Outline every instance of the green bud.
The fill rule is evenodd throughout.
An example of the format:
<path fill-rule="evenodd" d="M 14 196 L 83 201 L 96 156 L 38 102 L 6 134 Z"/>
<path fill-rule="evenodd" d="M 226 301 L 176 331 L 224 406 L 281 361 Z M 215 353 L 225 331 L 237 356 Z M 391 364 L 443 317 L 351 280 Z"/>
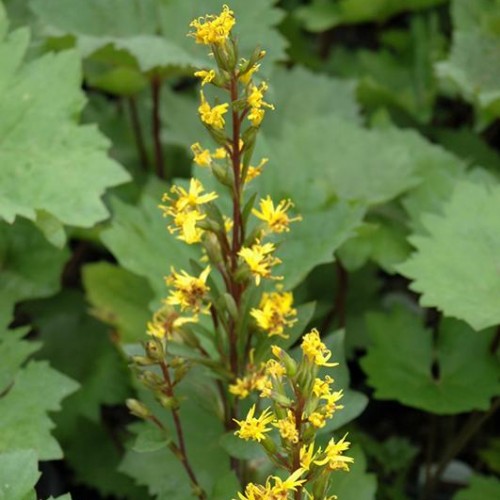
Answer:
<path fill-rule="evenodd" d="M 226 310 L 227 310 L 232 318 L 232 319 L 236 321 L 238 319 L 239 313 L 237 305 L 233 297 L 229 294 L 225 292 L 222 296 Z"/>
<path fill-rule="evenodd" d="M 292 404 L 292 401 L 286 396 L 285 395 L 275 391 L 273 391 L 272 396 L 271 396 L 274 401 L 280 405 L 288 407 Z"/>
<path fill-rule="evenodd" d="M 276 444 L 270 438 L 266 436 L 260 443 L 265 449 L 267 452 L 273 455 L 276 451 Z"/>
<path fill-rule="evenodd" d="M 205 233 L 203 240 L 203 244 L 211 262 L 215 265 L 221 264 L 224 260 L 222 254 L 220 245 L 218 240 L 216 236 L 212 233 Z"/>
<path fill-rule="evenodd" d="M 134 415 L 138 417 L 144 419 L 149 419 L 152 415 L 148 408 L 144 404 L 139 401 L 135 399 L 130 398 L 126 400 L 126 404 L 130 412 Z"/>
<path fill-rule="evenodd" d="M 147 387 L 151 389 L 157 389 L 163 386 L 164 382 L 163 378 L 157 374 L 149 371 L 142 371 L 138 376 L 139 381 Z"/>
<path fill-rule="evenodd" d="M 239 283 L 244 283 L 248 281 L 251 277 L 251 271 L 247 265 L 245 264 L 241 264 L 237 269 L 234 276 L 235 280 Z"/>
<path fill-rule="evenodd" d="M 234 179 L 234 175 L 232 171 L 226 166 L 222 166 L 214 162 L 211 167 L 212 172 L 218 181 L 222 184 L 229 187 L 233 186 Z"/>
<path fill-rule="evenodd" d="M 156 339 L 152 339 L 147 341 L 145 345 L 145 350 L 148 357 L 150 359 L 154 362 L 158 363 L 163 361 L 165 356 L 163 346 L 160 340 Z"/>
<path fill-rule="evenodd" d="M 167 395 L 163 393 L 160 393 L 156 395 L 157 402 L 158 401 L 164 408 L 172 410 L 177 409 L 179 406 L 178 400 L 174 397 L 167 396 Z"/>
<path fill-rule="evenodd" d="M 156 363 L 149 358 L 144 356 L 132 356 L 130 359 L 133 364 L 137 366 L 150 366 Z"/>

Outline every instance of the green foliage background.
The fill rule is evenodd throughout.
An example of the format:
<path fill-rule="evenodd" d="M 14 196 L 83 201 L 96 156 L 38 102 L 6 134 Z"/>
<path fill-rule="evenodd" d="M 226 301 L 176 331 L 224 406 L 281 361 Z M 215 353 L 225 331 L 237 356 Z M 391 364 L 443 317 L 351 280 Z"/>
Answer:
<path fill-rule="evenodd" d="M 500 2 L 496 0 L 232 0 L 243 50 L 260 44 L 269 54 L 261 71 L 270 84 L 269 99 L 277 108 L 264 125 L 257 154 L 271 158 L 264 174 L 255 181 L 255 190 L 276 198 L 291 197 L 303 218 L 280 250 L 287 287 L 293 288 L 303 317 L 300 327 L 319 326 L 341 367 L 337 383 L 346 390 L 345 409 L 324 431 L 325 441 L 336 429 L 350 430 L 356 462 L 350 474 L 338 476 L 336 492 L 342 500 L 389 499 L 426 498 L 422 478 L 433 463 L 444 470 L 453 457 L 464 467 L 440 499 L 500 499 L 500 437 L 489 419 L 499 405 L 500 389 Z M 206 138 L 197 118 L 197 84 L 191 76 L 194 67 L 210 64 L 203 50 L 186 37 L 190 19 L 220 9 L 223 0 L 4 0 L 0 4 L 0 499 L 73 498 L 188 499 L 190 489 L 172 454 L 147 425 L 133 421 L 123 406 L 126 398 L 137 392 L 127 366 L 127 357 L 145 337 L 145 323 L 165 292 L 163 278 L 170 266 L 185 267 L 191 251 L 169 236 L 156 204 L 172 179 L 191 176 L 190 144 Z M 231 499 L 238 487 L 228 457 L 252 452 L 225 435 L 213 413 L 210 384 L 190 381 L 182 414 L 201 481 L 212 499 Z M 165 173 L 160 180 L 151 115 L 160 114 Z M 155 108 L 150 89 L 161 81 L 161 102 Z"/>

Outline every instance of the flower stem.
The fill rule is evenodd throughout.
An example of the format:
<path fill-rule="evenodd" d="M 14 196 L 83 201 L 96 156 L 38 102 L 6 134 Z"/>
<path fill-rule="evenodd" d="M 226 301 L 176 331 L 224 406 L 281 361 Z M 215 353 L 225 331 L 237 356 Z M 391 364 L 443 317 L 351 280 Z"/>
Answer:
<path fill-rule="evenodd" d="M 162 82 L 159 75 L 153 75 L 151 82 L 152 104 L 153 104 L 152 115 L 152 127 L 155 158 L 155 167 L 157 175 L 160 179 L 165 179 L 166 173 L 165 164 L 161 140 L 161 121 L 160 112 L 161 86 Z"/>
<path fill-rule="evenodd" d="M 182 426 L 180 421 L 178 408 L 174 406 L 171 411 L 178 441 L 178 453 L 176 453 L 180 460 L 182 465 L 189 477 L 193 486 L 196 496 L 202 500 L 206 499 L 207 495 L 199 484 L 188 458 Z M 160 365 L 164 380 L 166 385 L 165 390 L 166 395 L 171 398 L 173 397 L 173 386 L 168 369 L 168 365 L 163 360 Z"/>
<path fill-rule="evenodd" d="M 149 162 L 144 140 L 142 128 L 139 115 L 137 108 L 137 104 L 135 96 L 130 96 L 127 100 L 129 110 L 132 129 L 135 139 L 137 149 L 142 169 L 148 171 Z"/>

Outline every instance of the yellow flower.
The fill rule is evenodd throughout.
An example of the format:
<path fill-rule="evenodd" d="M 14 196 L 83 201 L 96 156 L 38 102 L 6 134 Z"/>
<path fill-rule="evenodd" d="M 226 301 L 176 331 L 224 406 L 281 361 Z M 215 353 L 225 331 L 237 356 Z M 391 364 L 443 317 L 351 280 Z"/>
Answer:
<path fill-rule="evenodd" d="M 204 188 L 200 181 L 194 178 L 190 180 L 189 190 L 187 191 L 183 187 L 175 185 L 171 186 L 171 193 L 175 194 L 178 198 L 170 198 L 170 196 L 166 194 L 163 195 L 162 201 L 170 203 L 170 206 L 159 205 L 164 211 L 164 215 L 170 215 L 175 216 L 177 213 L 191 209 L 195 209 L 199 206 L 214 200 L 218 198 L 218 195 L 214 192 L 203 194 Z"/>
<path fill-rule="evenodd" d="M 208 265 L 201 273 L 199 277 L 195 277 L 190 275 L 184 271 L 177 273 L 173 267 L 171 275 L 166 278 L 166 284 L 175 288 L 165 302 L 169 305 L 179 305 L 182 310 L 190 309 L 194 312 L 199 312 L 204 299 L 210 288 L 205 284 L 211 269 Z"/>
<path fill-rule="evenodd" d="M 315 328 L 312 331 L 305 335 L 304 335 L 301 347 L 304 354 L 309 361 L 318 366 L 326 366 L 330 367 L 337 366 L 339 363 L 328 363 L 327 361 L 332 355 L 320 338 L 319 333 Z"/>
<path fill-rule="evenodd" d="M 268 103 L 264 101 L 264 94 L 268 89 L 267 83 L 263 82 L 259 87 L 252 85 L 250 92 L 247 98 L 248 105 L 252 108 L 259 108 L 266 107 L 270 109 L 275 109 L 273 105 Z"/>
<path fill-rule="evenodd" d="M 196 315 L 189 317 L 183 317 L 169 308 L 162 307 L 162 308 L 155 312 L 151 321 L 147 323 L 147 334 L 160 339 L 171 338 L 175 331 L 187 323 L 193 323 L 198 322 L 198 316 Z"/>
<path fill-rule="evenodd" d="M 289 337 L 284 334 L 284 327 L 293 325 L 297 320 L 290 317 L 296 316 L 297 312 L 293 307 L 293 294 L 290 292 L 279 293 L 281 292 L 274 292 L 272 293 L 264 293 L 262 297 L 258 308 L 253 308 L 250 313 L 256 320 L 258 326 L 265 331 L 271 336 L 277 335 L 287 339 Z"/>
<path fill-rule="evenodd" d="M 255 64 L 244 73 L 240 74 L 239 79 L 243 84 L 243 85 L 247 85 L 252 77 L 254 73 L 258 71 L 260 67 L 260 64 Z M 242 63 L 245 64 L 247 60 L 242 60 Z"/>
<path fill-rule="evenodd" d="M 330 395 L 330 386 L 333 382 L 333 379 L 327 375 L 324 380 L 317 378 L 315 379 L 313 389 L 313 394 L 319 398 L 323 396 L 327 396 Z"/>
<path fill-rule="evenodd" d="M 325 454 L 324 458 L 314 461 L 314 463 L 321 466 L 327 464 L 330 470 L 342 470 L 349 471 L 349 464 L 354 462 L 353 457 L 348 457 L 341 455 L 350 447 L 350 442 L 345 442 L 346 434 L 337 444 L 333 438 L 329 442 L 324 452 Z"/>
<path fill-rule="evenodd" d="M 243 378 L 237 378 L 235 383 L 229 385 L 229 392 L 234 395 L 242 399 L 246 398 L 250 394 L 251 386 L 251 380 L 247 376 Z"/>
<path fill-rule="evenodd" d="M 209 45 L 213 44 L 218 45 L 223 45 L 226 41 L 235 23 L 234 12 L 229 9 L 227 5 L 224 5 L 221 13 L 217 16 L 211 15 L 207 15 L 194 20 L 189 25 L 196 30 L 188 35 L 195 38 L 196 43 L 201 44 Z"/>
<path fill-rule="evenodd" d="M 208 149 L 203 149 L 199 143 L 194 143 L 191 147 L 194 157 L 193 161 L 199 166 L 204 167 L 209 167 L 212 162 L 212 155 Z"/>
<path fill-rule="evenodd" d="M 248 413 L 245 419 L 240 421 L 233 419 L 240 427 L 234 434 L 245 440 L 254 440 L 259 442 L 265 438 L 265 433 L 271 431 L 271 428 L 266 426 L 270 423 L 273 422 L 275 418 L 269 408 L 264 411 L 258 418 L 254 417 L 256 406 L 255 403 Z"/>
<path fill-rule="evenodd" d="M 295 416 L 291 410 L 287 410 L 287 417 L 271 424 L 277 428 L 282 438 L 292 443 L 297 443 L 299 439 L 298 431 L 296 425 L 296 421 Z"/>
<path fill-rule="evenodd" d="M 204 231 L 195 224 L 200 221 L 206 218 L 206 216 L 197 210 L 192 210 L 188 212 L 180 212 L 175 215 L 174 220 L 174 225 L 168 226 L 168 230 L 172 234 L 179 232 L 177 238 L 189 244 L 199 243 L 204 232 Z"/>
<path fill-rule="evenodd" d="M 273 359 L 271 359 L 267 361 L 265 370 L 266 374 L 280 381 L 283 376 L 284 376 L 286 372 L 286 368 L 280 363 Z"/>
<path fill-rule="evenodd" d="M 271 255 L 275 249 L 275 245 L 271 243 L 267 243 L 262 245 L 258 242 L 249 248 L 244 246 L 237 255 L 241 256 L 250 269 L 255 278 L 256 285 L 260 284 L 261 277 L 276 279 L 283 279 L 280 277 L 271 277 L 271 267 L 281 263 L 281 260 Z"/>
<path fill-rule="evenodd" d="M 325 415 L 319 412 L 314 412 L 309 415 L 308 420 L 313 426 L 317 428 L 321 428 L 325 426 L 326 422 L 326 418 Z"/>
<path fill-rule="evenodd" d="M 314 441 L 309 446 L 303 445 L 300 450 L 300 464 L 301 468 L 307 471 L 309 470 L 312 462 L 315 455 L 321 451 L 321 447 L 317 450 L 319 451 L 315 453 L 314 448 Z"/>
<path fill-rule="evenodd" d="M 262 172 L 263 168 L 268 161 L 269 161 L 268 158 L 264 158 L 260 161 L 259 165 L 255 166 L 250 165 L 247 170 L 246 175 L 244 181 L 245 183 L 249 182 L 259 176 Z"/>
<path fill-rule="evenodd" d="M 204 95 L 202 91 L 200 92 L 201 98 L 201 103 L 198 109 L 200 116 L 202 122 L 209 126 L 211 126 L 216 129 L 220 129 L 224 128 L 225 122 L 223 116 L 228 110 L 229 104 L 225 103 L 211 107 L 209 103 L 206 100 Z"/>
<path fill-rule="evenodd" d="M 252 123 L 253 127 L 258 127 L 264 118 L 265 112 L 264 108 L 274 109 L 274 106 L 264 101 L 264 94 L 268 88 L 267 84 L 264 82 L 258 87 L 254 85 L 250 86 L 250 91 L 247 97 L 247 103 L 250 108 L 250 113 L 248 114 L 248 118 Z"/>
<path fill-rule="evenodd" d="M 277 233 L 281 233 L 289 230 L 289 223 L 302 220 L 300 216 L 292 218 L 289 218 L 286 212 L 293 206 L 292 202 L 289 200 L 281 200 L 277 206 L 275 207 L 271 198 L 268 195 L 266 198 L 260 200 L 260 211 L 254 208 L 252 211 L 253 215 L 266 222 L 269 231 Z"/>
<path fill-rule="evenodd" d="M 296 491 L 297 487 L 302 485 L 307 480 L 303 479 L 298 479 L 306 472 L 302 469 L 297 469 L 296 471 L 283 481 L 282 479 L 276 476 L 272 476 L 267 479 L 265 486 L 252 483 L 248 484 L 245 489 L 245 494 L 238 493 L 238 500 L 287 500 L 289 497 L 289 492 Z"/>
<path fill-rule="evenodd" d="M 204 70 L 199 70 L 194 73 L 194 76 L 199 78 L 202 80 L 201 85 L 203 86 L 208 83 L 212 82 L 216 75 L 215 71 L 213 70 L 208 70 L 210 71 Z"/>
<path fill-rule="evenodd" d="M 332 418 L 333 414 L 338 410 L 344 409 L 344 405 L 338 405 L 337 403 L 343 396 L 343 389 L 324 396 L 322 398 L 325 402 L 324 410 L 327 418 Z"/>

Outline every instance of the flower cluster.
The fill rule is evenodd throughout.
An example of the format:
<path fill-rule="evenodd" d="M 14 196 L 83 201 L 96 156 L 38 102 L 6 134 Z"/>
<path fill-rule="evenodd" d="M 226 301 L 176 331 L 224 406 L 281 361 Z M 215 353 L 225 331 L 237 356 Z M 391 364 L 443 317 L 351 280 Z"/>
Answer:
<path fill-rule="evenodd" d="M 350 444 L 344 435 L 338 442 L 333 437 L 324 449 L 316 445 L 315 438 L 317 430 L 323 427 L 343 406 L 338 403 L 343 396 L 342 391 L 332 391 L 333 378 L 328 375 L 319 378 L 318 373 L 320 368 L 336 366 L 336 363 L 327 363 L 332 353 L 320 339 L 316 329 L 304 336 L 301 345 L 302 357 L 299 364 L 277 345 L 272 347 L 274 358 L 260 365 L 258 369 L 246 379 L 240 379 L 232 388 L 234 393 L 243 398 L 248 396 L 252 390 L 260 392 L 260 397 L 271 399 L 271 405 L 256 417 L 256 405 L 252 406 L 245 419 L 235 421 L 239 427 L 235 434 L 242 439 L 255 441 L 261 444 L 271 460 L 279 467 L 287 471 L 295 478 L 301 478 L 300 484 L 293 484 L 305 489 L 309 487 L 316 492 L 320 490 L 324 496 L 317 496 L 313 498 L 326 498 L 329 485 L 329 473 L 335 470 L 348 471 L 353 459 L 343 453 L 348 450 Z M 250 486 L 245 491 L 245 496 L 240 493 L 240 498 L 275 498 L 269 497 L 250 496 L 258 492 L 271 491 L 271 484 L 268 480 L 265 486 Z M 272 429 L 277 428 L 277 435 L 273 439 Z M 285 495 L 277 498 L 289 498 Z M 240 391 L 244 386 L 246 391 Z"/>
<path fill-rule="evenodd" d="M 221 189 L 206 190 L 199 179 L 174 183 L 159 206 L 168 221 L 168 231 L 188 245 L 197 245 L 202 256 L 199 262 L 191 261 L 191 272 L 172 268 L 165 280 L 169 292 L 147 326 L 148 341 L 144 344 L 145 356 L 135 356 L 132 360 L 140 380 L 162 406 L 173 414 L 174 435 L 151 410 L 138 401 L 129 401 L 129 407 L 134 414 L 153 423 L 169 435 L 169 447 L 182 464 L 198 499 L 207 498 L 189 461 L 179 411 L 180 400 L 173 391 L 191 368 L 198 364 L 212 371 L 217 384 L 218 406 L 226 432 L 233 432 L 242 440 L 259 442 L 276 468 L 284 471 L 285 476 L 272 475 L 262 484 L 244 483 L 238 499 L 261 499 L 314 498 L 328 498 L 330 471 L 348 469 L 353 460 L 344 454 L 350 445 L 344 438 L 319 446 L 316 439 L 318 431 L 341 409 L 342 390 L 333 390 L 334 378 L 321 372 L 338 364 L 329 361 L 332 355 L 315 329 L 303 336 L 301 361 L 297 362 L 281 347 L 271 342 L 289 342 L 297 319 L 293 293 L 279 284 L 272 288 L 272 283 L 284 279 L 274 269 L 282 263 L 276 253 L 291 224 L 301 220 L 289 198 L 274 201 L 269 195 L 261 198 L 255 207 L 255 196 L 248 192 L 249 183 L 261 175 L 268 158 L 252 163 L 255 143 L 266 112 L 275 108 L 265 100 L 269 84 L 257 79 L 264 52 L 258 48 L 246 59 L 241 58 L 232 32 L 235 22 L 234 12 L 225 5 L 220 14 L 201 17 L 191 22 L 191 35 L 198 44 L 210 46 L 214 67 L 201 69 L 194 74 L 201 82 L 199 118 L 216 145 L 208 148 L 197 142 L 192 145 L 193 163 L 213 178 L 206 185 L 219 185 Z M 242 418 L 239 406 L 252 399 L 246 417 Z M 235 467 L 243 478 L 249 476 L 244 462 Z M 206 86 L 214 87 L 215 93 L 206 91 Z"/>

